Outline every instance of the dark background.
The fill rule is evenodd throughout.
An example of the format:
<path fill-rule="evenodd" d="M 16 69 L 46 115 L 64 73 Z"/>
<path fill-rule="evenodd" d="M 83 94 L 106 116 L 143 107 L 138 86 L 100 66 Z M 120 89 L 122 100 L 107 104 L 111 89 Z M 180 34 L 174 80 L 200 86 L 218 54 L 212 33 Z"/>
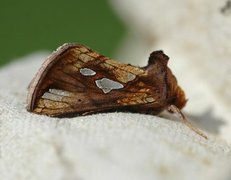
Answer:
<path fill-rule="evenodd" d="M 54 50 L 59 46 L 66 42 L 77 42 L 88 46 L 96 50 L 102 54 L 109 56 L 113 55 L 113 50 L 117 47 L 122 38 L 125 33 L 125 29 L 122 24 L 113 12 L 107 0 L 99 0 L 95 1 L 91 0 L 69 0 L 63 1 L 59 0 L 55 1 L 49 1 L 45 0 L 35 1 L 26 0 L 18 1 L 9 1 L 0 1 L 0 41 L 1 39 L 0 48 L 0 66 L 5 64 L 17 58 L 39 50 Z"/>

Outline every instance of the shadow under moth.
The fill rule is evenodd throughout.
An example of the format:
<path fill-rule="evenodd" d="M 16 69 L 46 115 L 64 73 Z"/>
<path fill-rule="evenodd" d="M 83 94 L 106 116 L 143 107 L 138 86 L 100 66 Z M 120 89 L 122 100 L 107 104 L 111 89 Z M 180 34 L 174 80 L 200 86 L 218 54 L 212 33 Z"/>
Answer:
<path fill-rule="evenodd" d="M 125 111 L 148 114 L 157 114 L 164 110 L 178 114 L 180 118 L 187 126 L 200 135 L 207 138 L 200 130 L 196 128 L 186 119 L 181 110 L 185 105 L 187 101 L 183 90 L 178 85 L 175 77 L 167 66 L 169 58 L 161 51 L 155 51 L 151 53 L 148 61 L 148 65 L 144 67 L 139 67 L 128 64 L 123 64 L 100 54 L 93 50 L 83 45 L 75 44 L 65 44 L 60 47 L 48 57 L 30 84 L 27 100 L 27 110 L 34 113 L 58 117 L 64 117 L 90 114 L 99 112 L 120 111 Z"/>

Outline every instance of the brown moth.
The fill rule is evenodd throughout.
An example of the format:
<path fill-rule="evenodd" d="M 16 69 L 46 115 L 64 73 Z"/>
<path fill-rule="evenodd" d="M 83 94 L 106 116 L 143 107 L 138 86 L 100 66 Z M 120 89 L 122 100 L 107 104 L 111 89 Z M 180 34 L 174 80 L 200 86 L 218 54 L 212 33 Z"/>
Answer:
<path fill-rule="evenodd" d="M 75 44 L 64 44 L 48 57 L 30 84 L 27 102 L 27 110 L 31 112 L 50 116 L 63 117 L 67 116 L 92 114 L 97 112 L 120 111 L 126 111 L 150 114 L 157 114 L 164 110 L 171 112 L 177 113 L 186 125 L 202 136 L 206 138 L 204 134 L 189 123 L 180 111 L 185 105 L 187 101 L 183 90 L 178 85 L 175 77 L 167 66 L 169 58 L 161 51 L 156 51 L 152 52 L 149 58 L 148 65 L 144 67 L 138 67 L 127 64 L 123 64 L 102 55 L 83 45 Z"/>

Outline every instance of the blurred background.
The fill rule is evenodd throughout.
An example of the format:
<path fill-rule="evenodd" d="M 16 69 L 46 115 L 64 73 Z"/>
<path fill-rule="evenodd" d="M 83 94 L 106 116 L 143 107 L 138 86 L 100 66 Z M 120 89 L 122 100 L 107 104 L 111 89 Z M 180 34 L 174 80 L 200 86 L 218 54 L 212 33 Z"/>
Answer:
<path fill-rule="evenodd" d="M 47 1 L 43 0 L 37 1 L 24 0 L 22 1 L 0 1 L 0 20 L 1 24 L 0 33 L 0 37 L 1 41 L 0 46 L 1 51 L 0 56 L 0 66 L 4 65 L 15 59 L 36 51 L 43 50 L 54 50 L 59 46 L 66 42 L 77 42 L 88 46 L 108 56 L 112 55 L 115 48 L 117 47 L 125 33 L 125 29 L 123 25 L 113 12 L 107 0 L 99 0 L 95 1 L 85 0 L 75 0 L 63 1 L 59 0 L 53 1 Z"/>

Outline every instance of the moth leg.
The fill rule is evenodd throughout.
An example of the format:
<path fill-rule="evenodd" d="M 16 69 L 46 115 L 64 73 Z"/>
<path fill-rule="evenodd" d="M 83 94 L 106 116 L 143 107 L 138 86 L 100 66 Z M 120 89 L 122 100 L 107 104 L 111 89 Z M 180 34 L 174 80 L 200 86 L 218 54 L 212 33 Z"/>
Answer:
<path fill-rule="evenodd" d="M 175 105 L 172 105 L 168 106 L 168 111 L 172 112 L 178 115 L 179 116 L 181 121 L 192 130 L 198 134 L 206 139 L 208 139 L 208 138 L 202 131 L 191 124 L 180 110 L 181 109 L 178 109 Z"/>

